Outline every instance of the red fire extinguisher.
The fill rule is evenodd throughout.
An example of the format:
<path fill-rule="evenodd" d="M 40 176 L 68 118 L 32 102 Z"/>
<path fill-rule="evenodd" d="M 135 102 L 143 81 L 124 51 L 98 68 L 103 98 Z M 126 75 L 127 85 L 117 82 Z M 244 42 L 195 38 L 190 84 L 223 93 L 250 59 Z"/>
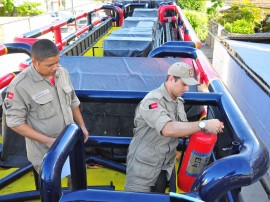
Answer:
<path fill-rule="evenodd" d="M 178 188 L 185 192 L 189 192 L 197 176 L 207 165 L 209 161 L 211 153 L 212 152 L 217 139 L 217 135 L 203 132 L 198 132 L 191 135 L 187 148 L 184 155 L 182 164 L 180 170 L 178 174 Z"/>

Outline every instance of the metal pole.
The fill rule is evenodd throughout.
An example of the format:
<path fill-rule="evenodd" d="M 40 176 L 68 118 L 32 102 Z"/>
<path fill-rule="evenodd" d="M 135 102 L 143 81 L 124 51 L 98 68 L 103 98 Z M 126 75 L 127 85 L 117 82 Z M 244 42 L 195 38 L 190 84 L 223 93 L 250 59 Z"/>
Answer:
<path fill-rule="evenodd" d="M 73 0 L 71 0 L 71 10 L 74 15 L 74 9 Z"/>

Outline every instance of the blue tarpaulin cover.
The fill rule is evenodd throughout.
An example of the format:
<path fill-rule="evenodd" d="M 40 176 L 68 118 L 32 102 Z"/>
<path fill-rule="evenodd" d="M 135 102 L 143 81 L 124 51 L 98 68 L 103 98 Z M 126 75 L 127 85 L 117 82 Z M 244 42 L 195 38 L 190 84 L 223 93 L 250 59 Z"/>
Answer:
<path fill-rule="evenodd" d="M 113 31 L 111 35 L 106 38 L 103 42 L 104 57 L 105 56 L 130 57 L 146 57 L 153 48 L 153 44 L 155 37 L 154 33 L 156 28 L 158 19 L 157 18 L 157 9 L 152 9 L 149 11 L 146 9 L 135 9 L 133 15 L 135 14 L 137 16 L 128 17 L 124 20 L 123 25 L 121 29 Z M 151 17 L 148 16 L 149 13 Z"/>
<path fill-rule="evenodd" d="M 191 59 L 171 58 L 150 58 L 128 57 L 101 57 L 61 56 L 61 64 L 67 69 L 70 74 L 72 83 L 73 83 L 75 90 L 96 90 L 119 91 L 146 92 L 150 91 L 160 86 L 166 79 L 167 71 L 170 65 L 176 62 L 183 61 L 192 64 Z"/>
<path fill-rule="evenodd" d="M 140 8 L 136 8 L 136 10 L 135 8 L 132 16 L 135 17 L 158 17 L 158 9 L 141 8 Z"/>

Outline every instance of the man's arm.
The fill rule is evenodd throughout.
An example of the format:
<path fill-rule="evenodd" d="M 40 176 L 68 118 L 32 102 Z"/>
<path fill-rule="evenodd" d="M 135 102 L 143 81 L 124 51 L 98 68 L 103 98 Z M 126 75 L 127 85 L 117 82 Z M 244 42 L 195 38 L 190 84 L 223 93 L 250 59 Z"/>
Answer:
<path fill-rule="evenodd" d="M 201 131 L 201 129 L 199 126 L 199 121 L 192 122 L 188 122 L 174 121 L 170 118 L 168 110 L 158 103 L 158 99 L 147 99 L 142 102 L 139 107 L 139 112 L 142 117 L 149 126 L 156 129 L 159 133 L 160 131 L 162 135 L 170 137 L 183 137 L 188 136 L 196 132 Z M 216 134 L 221 132 L 224 127 L 223 123 L 221 122 L 217 119 L 212 119 L 208 120 L 205 120 L 205 124 L 206 122 L 205 128 L 206 132 Z M 153 109 L 152 106 L 153 104 L 155 104 Z"/>
<path fill-rule="evenodd" d="M 84 135 L 84 141 L 85 143 L 88 139 L 88 132 L 85 126 L 85 124 L 80 110 L 79 107 L 75 107 L 77 108 L 72 109 L 73 116 L 76 122 L 81 128 Z"/>
<path fill-rule="evenodd" d="M 163 128 L 161 132 L 164 136 L 175 137 L 183 137 L 192 134 L 201 130 L 199 126 L 199 121 L 193 122 L 184 122 L 170 121 L 172 122 L 168 122 Z M 205 124 L 206 123 L 205 129 L 207 132 L 216 134 L 222 132 L 224 127 L 223 123 L 221 122 L 217 119 L 212 119 L 208 120 L 205 120 Z"/>
<path fill-rule="evenodd" d="M 49 149 L 54 142 L 55 140 L 55 138 L 49 137 L 45 135 L 38 132 L 28 125 L 29 124 L 24 123 L 24 124 L 14 127 L 10 128 L 13 130 L 17 133 L 32 140 L 34 140 L 45 145 L 46 145 Z"/>

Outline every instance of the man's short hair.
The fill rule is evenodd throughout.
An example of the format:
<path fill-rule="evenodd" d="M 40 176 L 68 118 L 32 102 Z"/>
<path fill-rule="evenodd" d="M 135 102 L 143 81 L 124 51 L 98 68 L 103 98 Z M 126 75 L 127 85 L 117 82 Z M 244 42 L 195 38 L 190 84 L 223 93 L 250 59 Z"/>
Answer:
<path fill-rule="evenodd" d="M 182 78 L 175 76 L 173 76 L 176 83 L 179 79 L 180 79 Z M 168 80 L 170 76 L 171 75 L 167 75 L 166 80 L 167 82 Z"/>
<path fill-rule="evenodd" d="M 31 58 L 32 58 L 38 61 L 42 61 L 50 57 L 52 57 L 56 56 L 60 54 L 60 52 L 56 45 L 55 46 L 54 42 L 48 39 L 41 39 L 37 41 L 32 45 L 31 52 Z"/>

